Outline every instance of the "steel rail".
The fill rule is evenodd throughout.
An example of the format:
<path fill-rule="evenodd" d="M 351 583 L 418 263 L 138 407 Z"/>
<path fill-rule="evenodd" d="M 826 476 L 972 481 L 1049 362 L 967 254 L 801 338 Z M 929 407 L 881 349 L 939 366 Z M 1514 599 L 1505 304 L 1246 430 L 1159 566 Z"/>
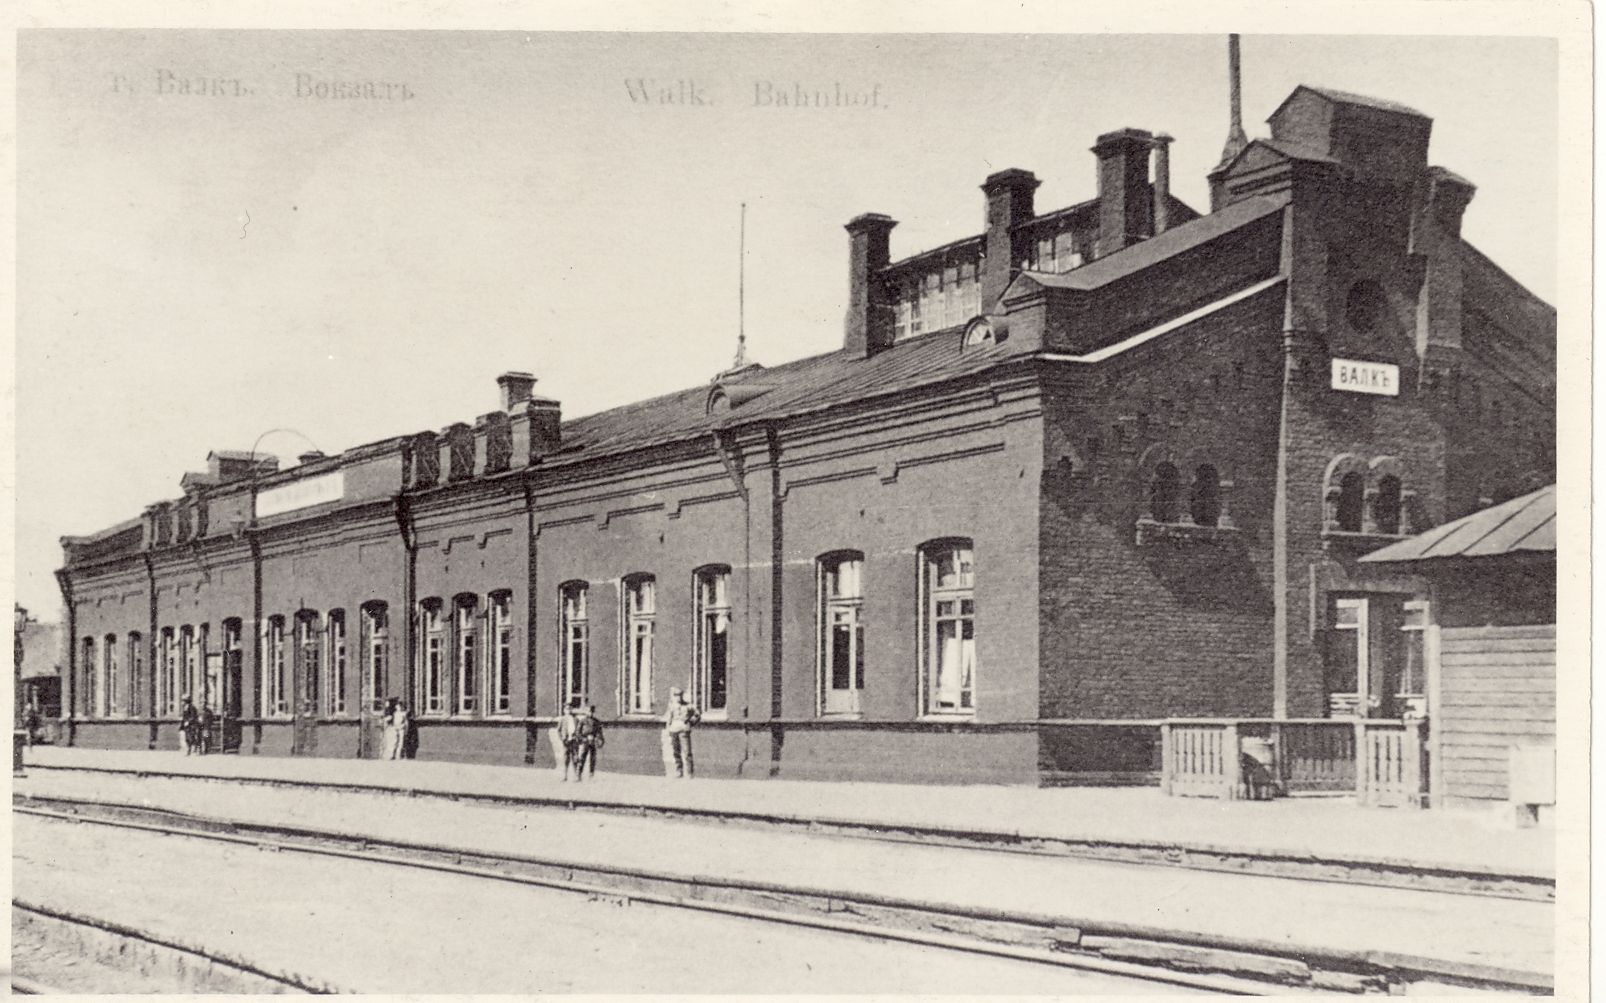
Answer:
<path fill-rule="evenodd" d="M 688 875 L 389 839 L 346 832 L 197 815 L 158 807 L 78 798 L 34 796 L 31 800 L 99 811 L 170 818 L 182 824 L 172 825 L 14 805 L 16 813 L 226 842 L 262 849 L 279 849 L 512 882 L 601 897 L 711 912 L 1045 963 L 1217 991 L 1242 993 L 1297 992 L 1314 987 L 1284 978 L 1188 972 L 1065 950 L 1031 947 L 752 906 L 697 897 L 708 892 L 771 900 L 788 899 L 806 908 L 824 901 L 828 911 L 905 914 L 940 925 L 945 921 L 1003 925 L 1052 941 L 1063 930 L 1078 941 L 1084 936 L 1130 938 L 1159 946 L 1222 952 L 1272 964 L 1298 962 L 1312 971 L 1335 972 L 1378 982 L 1427 981 L 1531 993 L 1550 992 L 1554 982 L 1539 974 L 1378 952 L 1316 951 L 1238 938 L 1206 936 L 1132 925 L 917 901 L 701 875 Z M 469 857 L 502 866 L 533 867 L 568 875 L 519 874 L 463 864 Z M 692 897 L 636 887 L 621 889 L 620 882 L 649 882 L 691 891 Z M 308 844 L 307 839 L 358 845 L 356 850 Z M 574 880 L 577 871 L 614 884 Z M 278 840 L 244 832 L 278 835 Z"/>
<path fill-rule="evenodd" d="M 1294 851 L 1257 851 L 1155 840 L 1044 835 L 831 817 L 810 817 L 788 814 L 683 805 L 625 803 L 565 796 L 516 795 L 278 777 L 231 776 L 134 768 L 29 764 L 33 769 L 166 779 L 336 791 L 502 805 L 529 810 L 585 811 L 696 822 L 804 831 L 811 835 L 952 847 L 1036 856 L 1070 857 L 1139 866 L 1159 866 L 1295 880 L 1524 901 L 1554 902 L 1555 878 L 1531 873 L 1486 871 L 1443 864 L 1416 864 L 1373 858 L 1325 858 Z"/>

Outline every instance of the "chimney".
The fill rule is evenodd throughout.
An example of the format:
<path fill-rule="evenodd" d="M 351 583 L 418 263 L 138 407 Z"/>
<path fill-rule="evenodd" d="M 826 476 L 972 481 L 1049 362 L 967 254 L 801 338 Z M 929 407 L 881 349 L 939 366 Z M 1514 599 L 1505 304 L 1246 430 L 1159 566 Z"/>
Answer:
<path fill-rule="evenodd" d="M 1217 165 L 1207 176 L 1210 185 L 1211 211 L 1217 211 L 1226 205 L 1225 172 L 1228 165 L 1249 143 L 1242 124 L 1240 68 L 1240 36 L 1234 33 L 1229 35 L 1229 113 L 1230 117 L 1229 134 L 1225 143 L 1221 158 Z"/>
<path fill-rule="evenodd" d="M 1092 149 L 1098 160 L 1099 231 L 1096 256 L 1102 257 L 1141 239 L 1149 233 L 1148 158 L 1155 138 L 1145 130 L 1128 128 L 1101 135 Z"/>
<path fill-rule="evenodd" d="M 983 259 L 980 264 L 980 299 L 983 314 L 997 312 L 998 301 L 1027 253 L 1023 236 L 1016 231 L 1018 227 L 1034 218 L 1034 193 L 1040 182 L 1032 172 L 1015 167 L 989 175 L 981 186 L 986 198 L 986 229 L 983 245 Z"/>
<path fill-rule="evenodd" d="M 531 464 L 558 451 L 561 445 L 561 404 L 557 401 L 541 397 L 531 397 L 525 404 L 528 426 L 528 457 Z"/>
<path fill-rule="evenodd" d="M 510 412 L 518 405 L 530 399 L 536 379 L 531 373 L 511 371 L 500 375 L 497 379 L 500 390 L 501 409 L 505 412 Z"/>
<path fill-rule="evenodd" d="M 872 213 L 858 216 L 845 225 L 850 237 L 850 300 L 845 322 L 844 347 L 851 355 L 866 357 L 891 344 L 894 332 L 891 297 L 879 273 L 889 262 L 889 235 L 896 221 L 884 215 Z"/>
<path fill-rule="evenodd" d="M 1153 226 L 1153 234 L 1158 235 L 1169 228 L 1170 176 L 1169 146 L 1173 139 L 1169 134 L 1161 133 L 1154 137 Z"/>
<path fill-rule="evenodd" d="M 1418 353 L 1423 362 L 1423 370 L 1444 368 L 1462 349 L 1463 279 L 1460 236 L 1463 215 L 1476 190 L 1472 183 L 1443 168 L 1432 167 L 1427 170 L 1427 195 L 1412 234 L 1411 251 L 1425 259 L 1426 269 L 1418 300 L 1416 340 Z"/>

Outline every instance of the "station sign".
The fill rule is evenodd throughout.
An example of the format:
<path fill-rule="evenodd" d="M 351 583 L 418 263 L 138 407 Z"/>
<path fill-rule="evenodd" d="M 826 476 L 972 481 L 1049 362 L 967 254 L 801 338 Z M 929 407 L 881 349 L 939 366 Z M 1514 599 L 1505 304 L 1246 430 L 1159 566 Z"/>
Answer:
<path fill-rule="evenodd" d="M 343 470 L 298 480 L 262 491 L 256 496 L 256 517 L 261 518 L 327 503 L 340 501 L 344 495 Z"/>
<path fill-rule="evenodd" d="M 1399 366 L 1392 364 L 1333 358 L 1331 362 L 1331 389 L 1355 393 L 1391 396 L 1399 396 Z"/>

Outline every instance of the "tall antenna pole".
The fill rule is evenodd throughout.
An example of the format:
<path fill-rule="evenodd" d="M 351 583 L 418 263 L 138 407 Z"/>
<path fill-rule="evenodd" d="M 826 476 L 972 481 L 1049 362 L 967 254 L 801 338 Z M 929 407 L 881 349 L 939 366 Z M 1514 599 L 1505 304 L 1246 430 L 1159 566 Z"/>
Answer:
<path fill-rule="evenodd" d="M 738 346 L 732 369 L 739 369 L 746 365 L 745 348 L 745 201 L 740 206 L 739 267 L 739 291 Z"/>

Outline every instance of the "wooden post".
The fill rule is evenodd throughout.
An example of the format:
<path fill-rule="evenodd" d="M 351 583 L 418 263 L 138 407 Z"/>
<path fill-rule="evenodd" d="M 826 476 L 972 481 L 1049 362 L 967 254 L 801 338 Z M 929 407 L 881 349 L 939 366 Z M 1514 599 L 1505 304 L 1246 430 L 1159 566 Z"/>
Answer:
<path fill-rule="evenodd" d="M 1372 797 L 1373 772 L 1366 730 L 1366 720 L 1362 717 L 1356 717 L 1354 724 L 1355 733 L 1354 742 L 1356 762 L 1355 777 L 1357 800 L 1362 805 L 1370 804 Z"/>
<path fill-rule="evenodd" d="M 1175 765 L 1173 759 L 1174 752 L 1172 726 L 1171 721 L 1163 721 L 1161 725 L 1161 747 L 1162 765 L 1161 776 L 1163 793 L 1168 796 L 1172 794 Z"/>
<path fill-rule="evenodd" d="M 1238 725 L 1234 722 L 1226 725 L 1223 733 L 1222 748 L 1227 786 L 1226 797 L 1230 799 L 1237 799 L 1241 797 L 1243 780 Z"/>
<path fill-rule="evenodd" d="M 1442 712 L 1442 667 L 1441 628 L 1431 618 L 1438 607 L 1430 602 L 1429 609 L 1430 621 L 1425 630 L 1426 695 L 1428 772 L 1427 803 L 1430 807 L 1444 795 L 1443 767 L 1442 728 L 1440 724 Z"/>
<path fill-rule="evenodd" d="M 1423 740 L 1421 720 L 1413 719 L 1404 722 L 1404 733 L 1402 737 L 1402 772 L 1407 804 L 1417 808 L 1424 807 L 1422 763 Z"/>

